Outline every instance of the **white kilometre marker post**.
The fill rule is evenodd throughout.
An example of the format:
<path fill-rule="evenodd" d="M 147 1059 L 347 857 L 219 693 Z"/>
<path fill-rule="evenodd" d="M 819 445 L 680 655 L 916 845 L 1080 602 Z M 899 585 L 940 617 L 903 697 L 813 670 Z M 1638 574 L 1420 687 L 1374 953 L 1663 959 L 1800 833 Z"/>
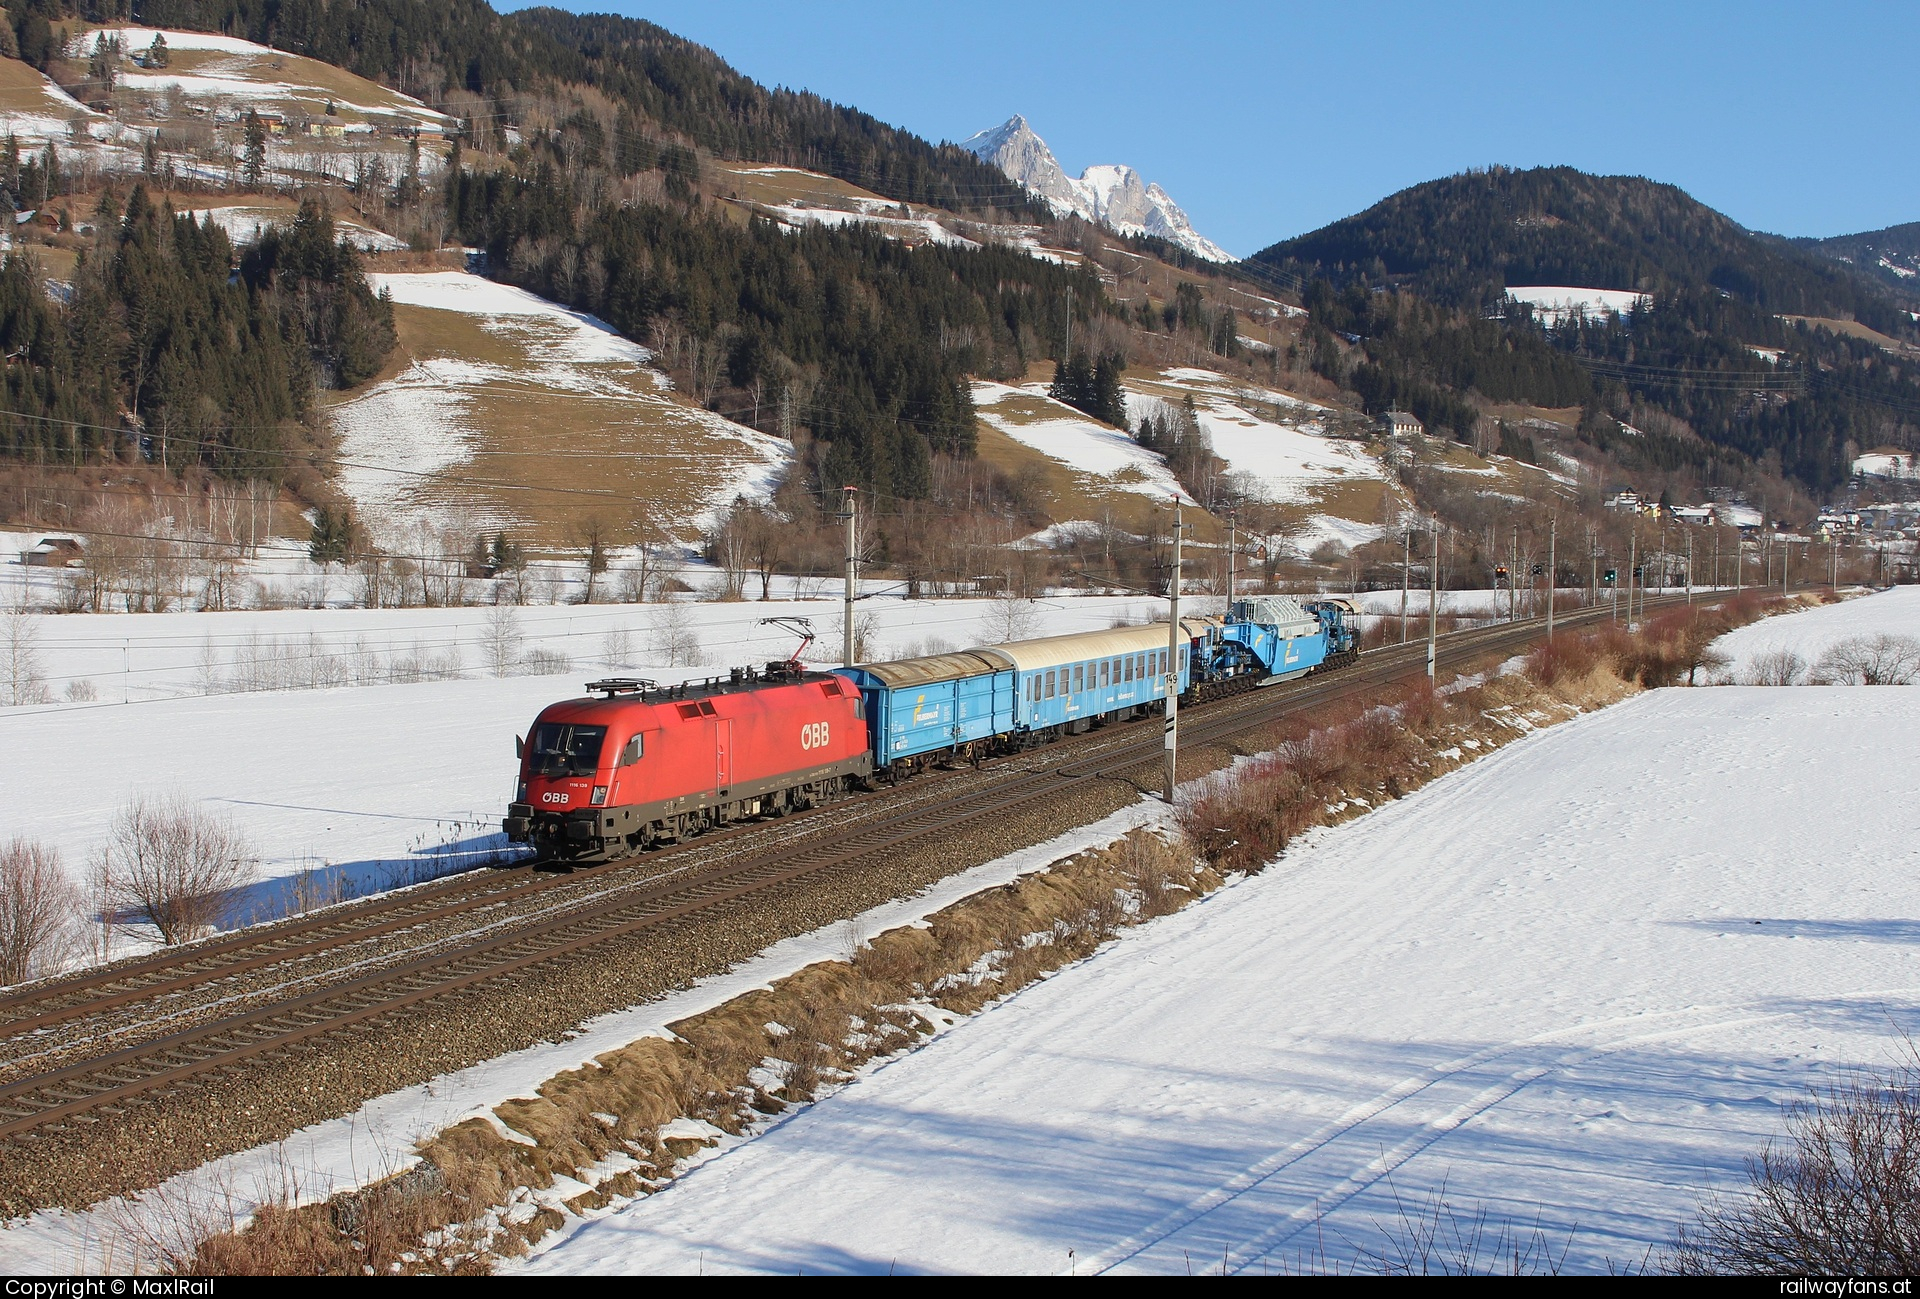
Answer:
<path fill-rule="evenodd" d="M 1175 520 L 1173 530 L 1172 555 L 1170 582 L 1169 657 L 1165 682 L 1166 696 L 1164 754 L 1164 798 L 1171 807 L 1175 801 L 1177 748 L 1177 707 L 1180 627 L 1179 620 L 1179 601 L 1181 581 L 1181 552 L 1182 514 L 1180 499 L 1176 496 L 1174 500 Z"/>

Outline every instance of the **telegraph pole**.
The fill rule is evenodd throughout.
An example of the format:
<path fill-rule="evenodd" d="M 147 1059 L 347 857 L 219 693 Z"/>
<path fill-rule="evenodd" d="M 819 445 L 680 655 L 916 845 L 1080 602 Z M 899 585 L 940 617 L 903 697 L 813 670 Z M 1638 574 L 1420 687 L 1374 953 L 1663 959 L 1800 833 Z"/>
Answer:
<path fill-rule="evenodd" d="M 1410 553 L 1411 527 L 1403 527 L 1403 581 L 1402 598 L 1400 606 L 1400 643 L 1404 645 L 1409 639 L 1408 616 L 1408 603 L 1410 580 Z"/>
<path fill-rule="evenodd" d="M 1687 536 L 1687 561 L 1685 573 L 1685 579 L 1687 587 L 1687 600 L 1690 605 L 1694 602 L 1693 587 L 1693 536 L 1690 531 Z"/>
<path fill-rule="evenodd" d="M 1557 531 L 1557 520 L 1550 516 L 1549 553 L 1547 573 L 1546 631 L 1550 642 L 1554 633 L 1555 591 L 1557 580 L 1556 553 Z"/>
<path fill-rule="evenodd" d="M 1630 558 L 1628 576 L 1627 621 L 1630 629 L 1634 618 L 1634 594 L 1637 566 L 1637 525 L 1632 529 L 1630 543 Z"/>
<path fill-rule="evenodd" d="M 857 507 L 856 488 L 849 486 L 844 488 L 846 530 L 844 568 L 843 624 L 843 666 L 852 667 L 855 662 L 855 641 L 854 610 L 858 560 L 857 551 Z"/>
<path fill-rule="evenodd" d="M 1179 603 L 1182 565 L 1181 556 L 1182 512 L 1178 496 L 1174 500 L 1175 519 L 1173 529 L 1171 574 L 1170 578 L 1169 655 L 1166 678 L 1164 761 L 1164 797 L 1169 806 L 1174 805 L 1176 788 L 1178 680 L 1180 640 Z"/>
<path fill-rule="evenodd" d="M 1229 509 L 1228 519 L 1229 532 L 1227 588 L 1227 613 L 1231 615 L 1233 603 L 1236 597 L 1237 569 L 1237 513 Z"/>
<path fill-rule="evenodd" d="M 1437 520 L 1433 523 L 1430 568 L 1429 625 L 1426 664 L 1430 686 L 1434 685 L 1436 678 L 1437 631 L 1438 557 L 1439 526 Z"/>
<path fill-rule="evenodd" d="M 1510 549 L 1509 582 L 1509 622 L 1517 621 L 1518 542 L 1517 524 L 1512 527 Z"/>

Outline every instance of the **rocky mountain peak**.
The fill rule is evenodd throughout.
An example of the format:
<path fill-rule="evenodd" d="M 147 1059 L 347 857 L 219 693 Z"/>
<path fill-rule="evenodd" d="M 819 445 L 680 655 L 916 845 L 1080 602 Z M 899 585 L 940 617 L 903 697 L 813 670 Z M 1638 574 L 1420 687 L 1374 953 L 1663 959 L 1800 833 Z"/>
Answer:
<path fill-rule="evenodd" d="M 1163 238 L 1201 257 L 1224 263 L 1238 259 L 1194 230 L 1186 214 L 1159 185 L 1147 183 L 1133 167 L 1108 163 L 1089 167 L 1078 178 L 1068 177 L 1047 145 L 1022 115 L 1016 114 L 1001 125 L 979 132 L 961 146 L 995 165 L 1030 192 L 1045 200 L 1058 215 L 1075 214 L 1124 234 L 1144 234 Z"/>

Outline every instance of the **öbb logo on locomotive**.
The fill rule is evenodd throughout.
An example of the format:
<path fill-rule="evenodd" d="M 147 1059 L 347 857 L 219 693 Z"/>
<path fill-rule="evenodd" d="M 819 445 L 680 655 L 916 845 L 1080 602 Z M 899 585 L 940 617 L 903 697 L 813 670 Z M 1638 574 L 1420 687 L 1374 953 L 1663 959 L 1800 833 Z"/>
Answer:
<path fill-rule="evenodd" d="M 1262 596 L 1234 602 L 1226 616 L 1183 618 L 1173 651 L 1165 623 L 1012 642 L 917 658 L 809 672 L 796 657 L 703 682 L 668 686 L 629 678 L 588 683 L 589 695 L 545 707 L 520 745 L 519 788 L 502 826 L 511 842 L 531 844 L 539 860 L 578 865 L 610 860 L 741 820 L 804 811 L 858 789 L 871 789 L 936 766 L 971 763 L 1158 712 L 1170 691 L 1192 703 L 1349 664 L 1356 656 L 1357 610 L 1346 600 Z"/>

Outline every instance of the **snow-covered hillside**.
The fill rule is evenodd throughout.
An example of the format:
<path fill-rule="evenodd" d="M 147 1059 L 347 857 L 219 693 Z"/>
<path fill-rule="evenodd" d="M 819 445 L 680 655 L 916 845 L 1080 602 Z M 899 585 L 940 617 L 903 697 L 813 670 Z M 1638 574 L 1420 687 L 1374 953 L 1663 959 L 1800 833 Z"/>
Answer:
<path fill-rule="evenodd" d="M 638 502 L 666 534 L 690 534 L 737 496 L 765 497 L 793 454 L 788 443 L 674 399 L 665 376 L 649 365 L 650 354 L 600 322 L 515 288 L 460 271 L 369 275 L 371 285 L 394 299 L 402 346 L 412 359 L 406 369 L 331 410 L 340 439 L 341 485 L 382 540 L 402 545 L 421 529 L 531 526 L 542 536 L 564 541 L 591 510 L 625 516 Z"/>
<path fill-rule="evenodd" d="M 1313 499 L 1314 489 L 1341 482 L 1388 479 L 1385 467 L 1358 442 L 1325 436 L 1324 421 L 1331 409 L 1271 388 L 1236 380 L 1210 370 L 1176 366 L 1150 375 L 1129 378 L 1125 386 L 1130 419 L 1138 420 L 1153 409 L 1155 402 L 1180 401 L 1191 394 L 1198 422 L 1247 495 L 1273 503 L 1303 502 Z M 1372 528 L 1372 521 L 1352 521 Z"/>
<path fill-rule="evenodd" d="M 1088 490 L 1113 489 L 1139 493 L 1163 503 L 1177 496 L 1186 504 L 1194 504 L 1159 456 L 1143 448 L 1129 436 L 1047 396 L 1045 384 L 1016 386 L 976 380 L 971 389 L 980 419 L 1079 475 Z"/>
<path fill-rule="evenodd" d="M 1441 1196 L 1462 1224 L 1484 1211 L 1580 1273 L 1642 1266 L 1712 1188 L 1737 1189 L 1745 1160 L 1781 1129 L 1780 1106 L 1849 1065 L 1887 1066 L 1920 1021 L 1920 990 L 1907 959 L 1920 892 L 1912 835 L 1906 738 L 1920 719 L 1920 690 L 1662 689 L 1526 739 L 1344 827 L 1314 832 L 1275 867 L 1120 940 L 712 1158 L 669 1189 L 584 1225 L 525 1266 L 532 1272 L 1239 1272 L 1381 1265 Z M 1920 607 L 1920 591 L 1906 589 L 1851 604 L 1864 624 L 1906 625 Z M 1814 627 L 1807 614 L 1765 625 Z"/>
<path fill-rule="evenodd" d="M 1134 168 L 1122 165 L 1096 165 L 1087 168 L 1078 179 L 1068 177 L 1044 141 L 1031 128 L 1024 117 L 1017 114 L 1004 123 L 970 137 L 961 146 L 997 166 L 1016 182 L 1048 203 L 1058 215 L 1075 214 L 1124 234 L 1143 234 L 1163 238 L 1209 261 L 1230 262 L 1238 259 L 1194 230 L 1186 214 L 1158 184 L 1147 183 Z"/>

